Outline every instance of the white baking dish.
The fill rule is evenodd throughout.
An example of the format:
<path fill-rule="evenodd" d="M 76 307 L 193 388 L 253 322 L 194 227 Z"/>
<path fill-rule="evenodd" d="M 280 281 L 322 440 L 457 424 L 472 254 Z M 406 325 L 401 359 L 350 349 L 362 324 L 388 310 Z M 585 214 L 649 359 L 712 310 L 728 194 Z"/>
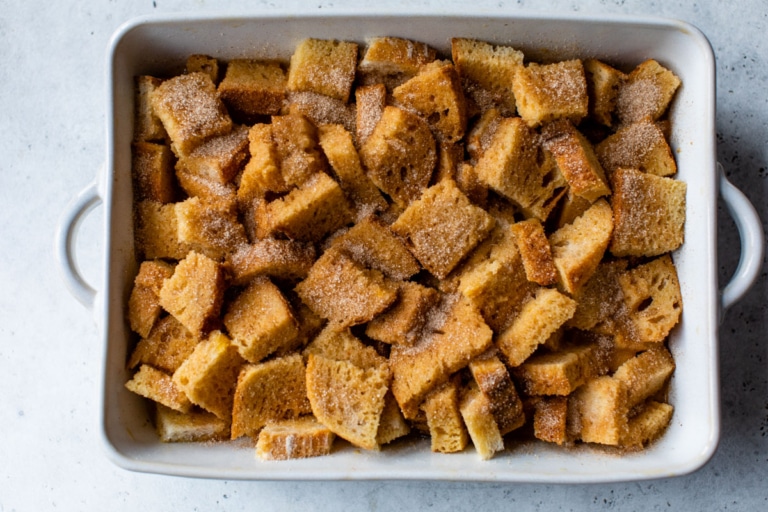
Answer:
<path fill-rule="evenodd" d="M 240 17 L 181 16 L 144 18 L 127 23 L 116 33 L 109 49 L 107 122 L 107 163 L 95 182 L 74 199 L 61 219 L 56 245 L 64 277 L 74 295 L 94 312 L 105 347 L 103 377 L 102 434 L 107 454 L 118 465 L 133 470 L 168 474 L 231 479 L 414 479 L 575 483 L 649 479 L 685 474 L 702 466 L 714 454 L 719 438 L 718 323 L 721 312 L 741 297 L 755 280 L 762 261 L 763 239 L 761 224 L 750 202 L 717 171 L 715 144 L 715 61 L 708 41 L 697 29 L 683 22 L 648 18 L 517 15 L 431 14 L 412 12 L 405 15 L 386 14 L 297 16 L 269 14 Z M 473 449 L 454 455 L 431 454 L 427 440 L 396 444 L 378 453 L 363 453 L 344 444 L 329 457 L 281 462 L 262 462 L 255 457 L 254 450 L 242 444 L 160 444 L 148 418 L 145 402 L 122 387 L 129 376 L 124 366 L 130 334 L 125 321 L 125 305 L 135 270 L 131 213 L 130 142 L 132 137 L 133 77 L 139 74 L 165 75 L 180 71 L 188 54 L 205 53 L 224 59 L 238 57 L 287 59 L 298 41 L 306 37 L 346 39 L 361 42 L 373 35 L 392 35 L 424 41 L 445 53 L 451 36 L 471 37 L 515 46 L 534 59 L 598 57 L 615 64 L 633 65 L 653 57 L 672 69 L 683 81 L 671 111 L 673 131 L 671 140 L 679 168 L 679 178 L 688 183 L 685 245 L 675 254 L 684 300 L 683 320 L 670 337 L 670 347 L 678 363 L 668 398 L 675 407 L 673 421 L 663 438 L 642 453 L 620 456 L 585 446 L 567 450 L 538 443 L 512 447 L 489 461 L 481 461 Z M 76 269 L 73 251 L 78 222 L 89 209 L 102 202 L 105 209 L 104 289 L 97 292 L 86 283 Z M 742 234 L 742 259 L 735 276 L 723 292 L 718 289 L 716 255 L 716 204 L 719 193 L 727 203 Z"/>

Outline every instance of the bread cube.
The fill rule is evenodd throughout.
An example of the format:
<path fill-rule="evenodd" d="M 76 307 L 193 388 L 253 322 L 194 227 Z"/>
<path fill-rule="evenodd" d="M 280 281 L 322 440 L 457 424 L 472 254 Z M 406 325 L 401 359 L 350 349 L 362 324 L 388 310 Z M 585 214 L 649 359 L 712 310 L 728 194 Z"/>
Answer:
<path fill-rule="evenodd" d="M 550 64 L 540 64 L 532 62 L 515 73 L 512 84 L 518 113 L 529 126 L 534 127 L 556 119 L 565 118 L 576 124 L 588 114 L 588 99 L 586 78 L 581 60 L 568 60 Z"/>
<path fill-rule="evenodd" d="M 127 367 L 133 369 L 141 364 L 145 364 L 166 372 L 172 374 L 193 351 L 200 340 L 199 336 L 190 332 L 171 314 L 158 320 L 147 337 L 141 339 L 132 352 Z"/>
<path fill-rule="evenodd" d="M 360 148 L 361 161 L 368 175 L 377 186 L 400 206 L 405 207 L 411 202 L 419 198 L 423 189 L 427 187 L 434 171 L 437 160 L 437 153 L 435 141 L 428 124 L 417 115 L 393 106 L 386 106 L 373 131 Z"/>
<path fill-rule="evenodd" d="M 179 412 L 188 412 L 192 406 L 192 404 L 185 394 L 173 383 L 171 376 L 146 364 L 142 364 L 130 380 L 125 383 L 125 387 L 130 391 Z"/>
<path fill-rule="evenodd" d="M 392 391 L 407 419 L 415 418 L 427 393 L 442 383 L 448 380 L 449 376 L 468 365 L 470 361 L 490 348 L 492 341 L 492 331 L 485 323 L 476 307 L 463 296 L 458 294 L 443 297 L 428 317 L 424 330 L 424 334 L 413 346 L 393 345 L 390 355 L 390 364 L 393 374 Z"/>
<path fill-rule="evenodd" d="M 347 102 L 349 98 L 357 64 L 358 44 L 351 42 L 314 39 L 309 38 L 298 43 L 290 60 L 290 65 L 288 73 L 287 86 L 290 91 L 311 91 Z"/>
<path fill-rule="evenodd" d="M 469 369 L 475 382 L 480 390 L 488 399 L 492 413 L 501 435 L 505 435 L 513 430 L 522 426 L 525 420 L 523 412 L 523 406 L 513 382 L 505 365 L 496 355 L 487 354 L 473 360 L 469 364 Z"/>
<path fill-rule="evenodd" d="M 339 328 L 332 324 L 325 327 L 303 351 L 304 356 L 308 358 L 309 354 L 319 355 L 329 359 L 347 361 L 363 369 L 376 368 L 382 367 L 382 372 L 387 373 L 388 364 L 387 359 L 378 354 L 374 348 L 364 344 L 346 328 Z"/>
<path fill-rule="evenodd" d="M 217 321 L 223 301 L 225 282 L 224 272 L 219 263 L 199 253 L 192 251 L 176 267 L 171 278 L 165 280 L 159 294 L 160 304 L 193 334 L 199 334 L 207 331 L 214 327 Z"/>
<path fill-rule="evenodd" d="M 579 417 L 580 425 L 580 439 L 585 442 L 616 446 L 626 437 L 628 429 L 628 412 L 626 402 L 626 388 L 623 382 L 607 376 L 601 376 L 588 382 L 575 391 L 574 398 L 574 406 Z"/>
<path fill-rule="evenodd" d="M 260 431 L 256 446 L 256 455 L 264 460 L 283 460 L 316 457 L 330 454 L 335 435 L 332 431 L 320 423 L 314 417 L 309 416 L 300 418 L 270 422 Z"/>
<path fill-rule="evenodd" d="M 393 90 L 392 94 L 395 102 L 407 110 L 415 112 L 427 121 L 433 132 L 439 140 L 447 142 L 458 142 L 464 135 L 467 122 L 466 104 L 458 74 L 451 63 L 443 61 L 436 61 L 424 66 L 418 74 Z"/>
<path fill-rule="evenodd" d="M 659 176 L 670 176 L 675 174 L 677 170 L 675 160 L 664 133 L 659 124 L 646 118 L 639 121 L 622 126 L 613 134 L 608 136 L 595 147 L 596 154 L 600 162 L 611 178 L 614 172 L 620 168 L 632 168 L 651 174 Z"/>
<path fill-rule="evenodd" d="M 532 218 L 511 225 L 510 228 L 513 232 L 525 271 L 528 280 L 543 286 L 553 285 L 557 279 L 557 271 L 554 265 L 551 249 L 542 224 L 538 219 Z"/>
<path fill-rule="evenodd" d="M 495 108 L 489 108 L 480 115 L 468 131 L 465 142 L 465 148 L 470 157 L 470 162 L 476 164 L 491 144 L 497 128 L 502 117 L 500 110 Z"/>
<path fill-rule="evenodd" d="M 157 405 L 155 419 L 156 427 L 160 440 L 165 443 L 182 442 L 202 442 L 223 440 L 229 438 L 229 422 L 221 419 L 215 415 L 206 411 L 194 409 L 186 413 L 179 412 L 161 405 Z"/>
<path fill-rule="evenodd" d="M 394 232 L 404 238 L 408 247 L 424 267 L 438 278 L 445 278 L 472 249 L 486 237 L 493 227 L 495 220 L 479 207 L 473 205 L 451 180 L 445 180 L 424 191 L 421 197 L 412 203 L 408 207 L 391 227 Z"/>
<path fill-rule="evenodd" d="M 151 141 L 164 142 L 168 136 L 162 123 L 155 113 L 151 103 L 151 96 L 153 92 L 163 81 L 158 78 L 145 75 L 136 76 L 136 83 L 134 129 L 134 141 L 138 142 Z"/>
<path fill-rule="evenodd" d="M 148 142 L 135 142 L 132 146 L 132 174 L 134 179 L 135 197 L 139 200 L 150 200 L 160 203 L 170 203 L 174 201 L 176 194 L 174 183 L 174 176 L 173 153 L 167 145 Z"/>
<path fill-rule="evenodd" d="M 253 363 L 257 363 L 283 346 L 291 343 L 299 335 L 299 327 L 289 304 L 278 287 L 266 277 L 257 277 L 241 292 L 230 303 L 224 316 L 223 321 L 235 345 L 243 358 Z"/>
<path fill-rule="evenodd" d="M 385 36 L 370 38 L 367 42 L 366 50 L 358 66 L 359 71 L 363 73 L 371 73 L 379 75 L 401 75 L 412 76 L 416 74 L 426 65 L 434 61 L 436 57 L 436 50 L 421 42 L 397 37 Z"/>
<path fill-rule="evenodd" d="M 229 261 L 234 285 L 242 285 L 261 275 L 287 281 L 296 281 L 306 277 L 316 257 L 316 252 L 313 245 L 307 243 L 289 240 L 267 238 L 251 244 L 243 245 L 231 255 Z"/>
<path fill-rule="evenodd" d="M 472 442 L 481 459 L 486 460 L 492 458 L 495 453 L 504 450 L 504 442 L 494 417 L 489 399 L 477 387 L 473 385 L 463 393 L 460 403 L 460 411 Z"/>
<path fill-rule="evenodd" d="M 650 400 L 645 405 L 641 411 L 629 419 L 625 435 L 622 438 L 619 443 L 623 447 L 630 449 L 639 450 L 660 437 L 665 431 L 671 420 L 674 408 L 668 404 Z"/>
<path fill-rule="evenodd" d="M 228 422 L 231 420 L 234 392 L 239 372 L 243 362 L 236 349 L 227 336 L 220 331 L 215 331 L 197 345 L 192 353 L 173 374 L 173 383 L 182 390 L 193 403 L 214 414 L 219 418 Z"/>
<path fill-rule="evenodd" d="M 385 396 L 385 403 L 384 408 L 381 414 L 376 439 L 377 443 L 382 446 L 409 434 L 411 430 L 410 426 L 406 421 L 393 394 L 389 390 Z"/>
<path fill-rule="evenodd" d="M 244 436 L 255 437 L 263 427 L 273 421 L 292 419 L 311 412 L 306 391 L 304 363 L 300 354 L 277 358 L 258 364 L 246 364 L 240 370 L 234 395 L 232 414 L 231 438 L 235 439 Z"/>
<path fill-rule="evenodd" d="M 153 110 L 161 121 L 171 140 L 173 150 L 178 156 L 186 155 L 197 146 L 209 138 L 228 133 L 232 130 L 232 121 L 217 94 L 215 85 L 208 74 L 199 72 L 176 76 L 163 82 L 152 92 L 150 97 Z"/>
<path fill-rule="evenodd" d="M 175 203 L 165 204 L 149 200 L 143 200 L 136 205 L 136 231 L 135 236 L 137 252 L 145 259 L 169 258 L 179 260 L 184 258 L 191 248 L 179 239 L 177 214 Z"/>
<path fill-rule="evenodd" d="M 677 180 L 657 176 L 630 169 L 618 169 L 613 176 L 614 192 L 612 203 L 615 226 L 609 249 L 616 256 L 657 256 L 674 250 L 680 247 L 684 240 L 684 232 L 687 184 Z"/>
<path fill-rule="evenodd" d="M 354 132 L 356 128 L 356 106 L 328 96 L 314 92 L 305 91 L 301 92 L 290 92 L 281 113 L 295 115 L 302 115 L 318 127 L 328 124 L 337 124 L 342 126 L 350 132 Z"/>
<path fill-rule="evenodd" d="M 216 84 L 219 82 L 220 69 L 219 68 L 219 63 L 217 59 L 204 54 L 192 54 L 187 57 L 185 68 L 187 73 L 191 73 L 200 72 L 208 74 L 213 82 Z"/>
<path fill-rule="evenodd" d="M 355 123 L 356 129 L 356 141 L 358 146 L 362 146 L 373 131 L 375 127 L 378 123 L 387 104 L 387 90 L 385 84 L 379 83 L 370 85 L 360 86 L 355 89 L 356 111 Z"/>
<path fill-rule="evenodd" d="M 638 354 L 624 362 L 615 372 L 613 378 L 623 381 L 627 389 L 627 402 L 630 409 L 660 391 L 668 380 L 675 368 L 674 360 L 670 352 L 662 345 L 658 345 Z"/>
<path fill-rule="evenodd" d="M 248 132 L 250 158 L 246 164 L 240 178 L 237 193 L 238 202 L 242 205 L 249 205 L 255 199 L 260 199 L 269 193 L 280 193 L 287 192 L 289 188 L 284 179 L 281 171 L 279 158 L 275 144 L 272 138 L 272 126 L 268 124 L 255 123 Z"/>
<path fill-rule="evenodd" d="M 159 295 L 164 279 L 170 278 L 173 273 L 173 266 L 161 260 L 148 260 L 141 263 L 138 274 L 134 280 L 134 284 L 128 303 L 128 319 L 132 330 L 144 338 L 148 336 L 160 315 L 162 311 L 159 299 Z"/>
<path fill-rule="evenodd" d="M 534 437 L 540 440 L 561 445 L 566 444 L 569 440 L 567 425 L 568 413 L 568 398 L 563 396 L 555 396 L 551 397 L 542 397 L 534 403 L 533 421 Z"/>
<path fill-rule="evenodd" d="M 225 184 L 231 182 L 240 170 L 248 155 L 248 137 L 249 129 L 244 126 L 235 126 L 230 133 L 215 136 L 202 143 L 180 158 L 177 166 L 196 176 L 221 184 Z"/>
<path fill-rule="evenodd" d="M 681 83 L 680 79 L 671 71 L 653 59 L 649 59 L 637 66 L 629 75 L 619 88 L 616 106 L 617 117 L 622 125 L 639 121 L 647 117 L 654 121 L 660 118 L 666 111 L 676 91 Z"/>
<path fill-rule="evenodd" d="M 618 277 L 630 318 L 636 329 L 640 340 L 644 342 L 658 343 L 663 341 L 672 329 L 679 321 L 683 307 L 680 286 L 675 267 L 669 255 L 664 255 L 647 263 L 630 270 Z"/>
<path fill-rule="evenodd" d="M 425 323 L 428 311 L 435 305 L 439 298 L 439 292 L 431 288 L 423 286 L 417 283 L 407 281 L 400 284 L 397 300 L 392 307 L 369 322 L 365 331 L 367 336 L 384 343 L 393 344 L 413 345 L 421 334 L 421 330 Z"/>
<path fill-rule="evenodd" d="M 623 304 L 623 295 L 618 280 L 618 276 L 627 269 L 627 260 L 615 260 L 600 263 L 590 279 L 573 296 L 577 303 L 577 307 L 573 317 L 567 323 L 568 327 L 585 330 L 590 330 L 607 321 L 613 321 Z"/>
<path fill-rule="evenodd" d="M 236 210 L 233 206 L 232 198 L 221 201 L 207 201 L 195 196 L 176 204 L 176 212 L 178 231 L 178 237 L 180 242 L 213 259 L 221 261 L 229 254 L 248 242 L 244 227 L 239 221 Z"/>
<path fill-rule="evenodd" d="M 614 117 L 619 88 L 627 77 L 624 73 L 597 59 L 588 59 L 583 62 L 587 83 L 587 89 L 589 97 L 589 116 L 602 125 L 609 127 L 614 126 Z"/>
<path fill-rule="evenodd" d="M 289 114 L 285 115 L 272 116 L 271 123 L 272 138 L 274 142 L 282 176 L 286 184 L 290 186 L 300 186 L 315 175 L 327 171 L 327 164 L 319 146 L 317 129 L 306 117 L 300 114 Z"/>
<path fill-rule="evenodd" d="M 261 240 L 279 232 L 293 240 L 318 242 L 328 235 L 345 226 L 353 221 L 353 213 L 341 188 L 334 180 L 324 173 L 317 173 L 298 188 L 292 190 L 288 195 L 270 202 L 260 202 L 256 211 L 257 235 Z"/>
<path fill-rule="evenodd" d="M 496 344 L 506 359 L 508 364 L 513 367 L 518 366 L 524 362 L 535 350 L 572 317 L 576 309 L 576 302 L 570 298 L 554 289 L 548 288 L 539 288 L 533 298 L 525 303 L 517 316 L 508 328 L 500 332 L 496 340 Z"/>
<path fill-rule="evenodd" d="M 379 271 L 364 268 L 342 252 L 331 250 L 324 253 L 315 263 L 310 270 L 307 278 L 296 286 L 295 290 L 301 298 L 315 313 L 340 327 L 344 327 L 368 322 L 391 305 L 397 298 L 397 284 L 385 279 Z"/>
<path fill-rule="evenodd" d="M 346 232 L 333 239 L 332 246 L 347 253 L 350 257 L 363 266 L 380 271 L 389 278 L 396 280 L 404 280 L 410 278 L 420 270 L 419 264 L 401 239 L 379 220 L 373 216 L 368 216 L 357 223 Z"/>
<path fill-rule="evenodd" d="M 459 408 L 459 386 L 455 378 L 438 387 L 428 394 L 421 407 L 425 413 L 431 441 L 431 451 L 443 453 L 454 453 L 463 451 L 468 444 L 469 438 Z"/>
<path fill-rule="evenodd" d="M 186 195 L 190 197 L 198 197 L 203 201 L 207 203 L 230 202 L 234 202 L 236 199 L 237 188 L 234 182 L 222 183 L 191 172 L 179 162 L 177 161 L 175 173 L 176 179 L 179 185 Z"/>
<path fill-rule="evenodd" d="M 358 213 L 358 217 L 378 211 L 386 210 L 388 204 L 377 187 L 365 173 L 362 167 L 359 155 L 354 145 L 351 133 L 340 124 L 327 124 L 319 127 L 319 142 L 342 189 L 352 201 Z"/>
<path fill-rule="evenodd" d="M 541 130 L 545 140 L 543 146 L 553 154 L 560 171 L 567 182 L 572 193 L 585 198 L 591 203 L 603 196 L 609 195 L 611 191 L 606 181 L 605 173 L 595 154 L 594 150 L 591 144 L 581 132 L 575 128 L 569 120 L 560 120 L 547 125 Z"/>
<path fill-rule="evenodd" d="M 461 78 L 464 86 L 465 92 L 484 110 L 491 107 L 497 107 L 507 116 L 515 115 L 516 110 L 515 99 L 512 88 L 513 79 L 517 71 L 523 67 L 524 54 L 510 46 L 494 45 L 482 41 L 464 38 L 451 38 L 451 45 L 452 59 Z"/>
<path fill-rule="evenodd" d="M 313 413 L 318 420 L 336 434 L 358 447 L 370 450 L 378 450 L 377 433 L 388 387 L 388 371 L 381 367 L 363 369 L 350 362 L 331 359 L 310 353 L 307 364 L 306 379 L 307 392 Z"/>
<path fill-rule="evenodd" d="M 260 115 L 274 115 L 279 113 L 286 95 L 286 89 L 287 81 L 285 72 L 277 62 L 242 59 L 233 59 L 227 63 L 225 76 L 218 87 L 218 93 L 226 105 L 235 112 L 242 114 L 248 118 Z"/>
<path fill-rule="evenodd" d="M 553 233 L 549 239 L 555 266 L 558 270 L 560 287 L 570 294 L 576 293 L 590 278 L 601 261 L 611 239 L 614 227 L 614 222 L 611 207 L 603 198 L 593 204 L 588 210 L 571 224 L 564 226 Z"/>

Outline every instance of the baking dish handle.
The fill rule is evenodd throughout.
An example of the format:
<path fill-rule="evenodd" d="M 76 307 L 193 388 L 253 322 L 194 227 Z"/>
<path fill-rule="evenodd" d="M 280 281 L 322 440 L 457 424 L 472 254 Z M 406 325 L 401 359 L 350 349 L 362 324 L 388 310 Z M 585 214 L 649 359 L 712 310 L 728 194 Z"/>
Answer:
<path fill-rule="evenodd" d="M 84 280 L 77 267 L 75 252 L 76 246 L 76 235 L 82 219 L 94 208 L 104 201 L 99 191 L 98 182 L 92 182 L 74 198 L 70 202 L 59 220 L 55 238 L 55 255 L 64 281 L 71 294 L 89 310 L 93 311 L 97 292 Z"/>
<path fill-rule="evenodd" d="M 729 282 L 723 289 L 721 295 L 721 320 L 725 311 L 743 297 L 756 280 L 762 267 L 764 248 L 764 235 L 761 221 L 754 206 L 744 194 L 727 179 L 722 166 L 718 161 L 717 165 L 719 180 L 720 194 L 726 205 L 738 229 L 741 242 L 741 252 L 737 269 Z"/>

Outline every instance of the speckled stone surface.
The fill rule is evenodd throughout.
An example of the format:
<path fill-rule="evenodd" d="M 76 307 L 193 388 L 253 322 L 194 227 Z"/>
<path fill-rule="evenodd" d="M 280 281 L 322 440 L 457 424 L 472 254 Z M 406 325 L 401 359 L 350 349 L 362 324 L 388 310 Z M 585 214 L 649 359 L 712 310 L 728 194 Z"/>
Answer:
<path fill-rule="evenodd" d="M 0 512 L 19 510 L 207 510 L 220 509 L 331 511 L 344 510 L 670 510 L 768 510 L 768 314 L 765 271 L 750 292 L 726 314 L 721 330 L 722 434 L 719 449 L 711 461 L 699 472 L 679 478 L 610 485 L 564 486 L 410 482 L 261 482 L 209 481 L 131 473 L 112 465 L 103 454 L 99 437 L 99 389 L 102 350 L 92 315 L 71 297 L 60 278 L 53 252 L 54 231 L 65 204 L 93 179 L 105 158 L 105 53 L 110 36 L 120 24 L 138 15 L 186 10 L 242 12 L 244 1 L 158 0 L 63 3 L 34 0 L 27 2 L 1 2 L 0 31 L 3 64 L 0 68 L 0 145 L 3 154 L 0 175 L 0 241 L 0 284 Z M 697 26 L 709 37 L 717 59 L 717 124 L 718 156 L 733 183 L 751 199 L 763 219 L 768 218 L 766 182 L 768 173 L 768 5 L 764 0 L 701 0 L 697 2 L 628 0 L 556 1 L 471 1 L 410 0 L 377 3 L 377 9 L 395 10 L 411 5 L 467 8 L 495 12 L 537 11 L 644 14 L 680 18 Z M 102 246 L 101 211 L 97 208 L 81 226 L 77 252 L 84 275 L 97 287 Z M 721 287 L 726 284 L 738 263 L 739 239 L 732 221 L 721 204 L 718 231 Z M 282 9 L 308 12 L 355 8 L 359 0 L 309 1 L 249 2 L 249 9 Z"/>

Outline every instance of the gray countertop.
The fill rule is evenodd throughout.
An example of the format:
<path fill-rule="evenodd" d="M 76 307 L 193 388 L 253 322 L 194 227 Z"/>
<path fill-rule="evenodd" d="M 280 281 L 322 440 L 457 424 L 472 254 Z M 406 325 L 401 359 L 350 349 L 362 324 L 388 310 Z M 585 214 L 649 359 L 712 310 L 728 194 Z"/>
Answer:
<path fill-rule="evenodd" d="M 0 441 L 0 510 L 210 510 L 214 508 L 272 510 L 500 510 L 768 510 L 768 346 L 765 338 L 768 321 L 765 271 L 750 292 L 728 311 L 720 330 L 722 429 L 720 447 L 710 462 L 696 473 L 672 479 L 605 485 L 520 485 L 413 482 L 277 482 L 210 481 L 132 473 L 116 467 L 104 457 L 99 436 L 99 391 L 102 350 L 92 314 L 75 301 L 62 283 L 54 257 L 54 231 L 64 206 L 95 177 L 105 158 L 105 55 L 110 37 L 119 25 L 137 15 L 179 11 L 244 12 L 246 2 L 190 0 L 79 2 L 0 2 L 0 38 L 3 60 L 0 70 L 0 145 L 2 152 L 0 187 L 2 253 L 0 257 Z M 547 11 L 589 14 L 612 13 L 655 15 L 682 19 L 699 27 L 709 38 L 717 59 L 717 124 L 718 157 L 732 182 L 750 198 L 763 219 L 768 218 L 766 202 L 768 165 L 768 4 L 763 0 L 716 1 L 558 0 L 547 3 Z M 80 265 L 87 279 L 99 288 L 102 211 L 98 208 L 83 222 L 77 246 Z M 720 286 L 726 285 L 739 260 L 739 240 L 736 228 L 721 203 L 717 222 Z M 530 1 L 411 1 L 381 2 L 382 10 L 415 4 L 435 7 L 467 5 L 492 12 L 544 11 L 542 3 Z M 357 0 L 248 2 L 247 9 L 318 11 L 355 8 Z"/>

